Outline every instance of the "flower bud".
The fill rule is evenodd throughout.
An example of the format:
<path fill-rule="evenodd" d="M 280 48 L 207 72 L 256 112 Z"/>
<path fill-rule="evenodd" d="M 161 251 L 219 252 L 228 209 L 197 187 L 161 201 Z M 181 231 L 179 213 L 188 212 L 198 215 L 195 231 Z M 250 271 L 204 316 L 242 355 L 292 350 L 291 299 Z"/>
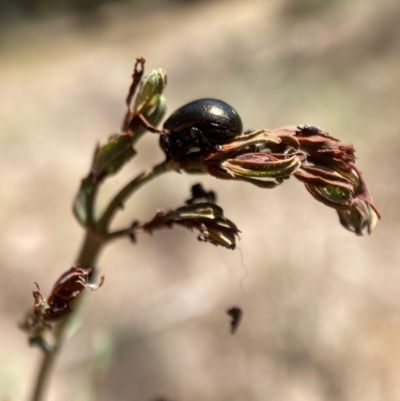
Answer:
<path fill-rule="evenodd" d="M 133 111 L 132 109 L 134 115 L 143 114 L 148 114 L 151 109 L 156 106 L 166 86 L 167 82 L 167 76 L 164 70 L 160 69 L 156 69 L 158 70 L 153 70 L 148 74 L 144 76 L 140 83 L 138 93 L 134 100 Z"/>

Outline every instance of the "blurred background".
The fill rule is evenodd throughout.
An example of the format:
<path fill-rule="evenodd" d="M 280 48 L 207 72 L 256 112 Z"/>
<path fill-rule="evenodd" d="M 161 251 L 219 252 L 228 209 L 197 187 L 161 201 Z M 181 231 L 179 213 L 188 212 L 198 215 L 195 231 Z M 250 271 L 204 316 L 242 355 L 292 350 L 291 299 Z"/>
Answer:
<path fill-rule="evenodd" d="M 1 171 L 0 222 L 3 232 L 0 248 L 0 344 L 0 397 L 1 401 L 28 400 L 41 351 L 28 347 L 27 338 L 16 326 L 32 303 L 33 282 L 37 280 L 46 296 L 59 275 L 73 264 L 84 233 L 71 214 L 71 206 L 81 178 L 86 174 L 95 144 L 119 128 L 135 57 L 145 56 L 148 70 L 161 67 L 168 72 L 167 100 L 169 113 L 188 101 L 203 97 L 221 98 L 238 109 L 246 128 L 272 128 L 294 124 L 315 124 L 356 148 L 359 163 L 383 218 L 371 236 L 358 237 L 341 227 L 335 212 L 316 202 L 294 178 L 274 190 L 264 190 L 241 183 L 219 181 L 210 177 L 171 174 L 162 176 L 139 191 L 119 215 L 114 227 L 122 227 L 136 219 L 149 220 L 158 208 L 168 209 L 180 206 L 189 196 L 190 185 L 199 182 L 218 193 L 218 202 L 241 230 L 240 250 L 232 251 L 197 242 L 195 234 L 178 228 L 140 237 L 136 246 L 124 239 L 109 245 L 98 264 L 107 281 L 102 289 L 88 297 L 81 315 L 81 327 L 64 348 L 50 387 L 49 400 L 226 401 L 323 401 L 400 401 L 400 196 L 397 173 L 400 167 L 400 3 L 396 0 L 236 0 L 190 1 L 145 0 L 112 2 L 105 0 L 0 0 L 0 167 Z M 99 199 L 103 203 L 132 176 L 163 158 L 155 135 L 147 134 L 137 146 L 138 155 L 122 172 L 108 181 Z M 226 310 L 235 305 L 242 307 L 245 315 L 235 336 L 230 335 Z"/>

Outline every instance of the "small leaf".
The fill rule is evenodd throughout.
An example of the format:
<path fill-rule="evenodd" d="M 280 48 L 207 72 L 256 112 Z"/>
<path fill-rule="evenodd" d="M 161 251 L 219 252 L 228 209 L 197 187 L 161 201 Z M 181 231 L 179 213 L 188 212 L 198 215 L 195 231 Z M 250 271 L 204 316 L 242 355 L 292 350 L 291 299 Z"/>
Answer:
<path fill-rule="evenodd" d="M 81 181 L 81 185 L 77 196 L 74 202 L 73 208 L 73 212 L 75 216 L 81 225 L 86 226 L 88 222 L 88 214 L 90 198 L 93 196 L 93 192 L 95 189 L 95 184 L 92 176 L 89 176 Z"/>
<path fill-rule="evenodd" d="M 358 235 L 362 236 L 365 229 L 369 235 L 375 227 L 377 223 L 379 218 L 370 204 L 365 202 L 361 200 L 357 200 L 352 208 L 348 210 L 337 210 L 339 217 L 340 223 L 348 230 L 353 232 Z"/>
<path fill-rule="evenodd" d="M 92 168 L 92 174 L 97 178 L 95 179 L 100 180 L 106 176 L 114 174 L 121 169 L 123 165 L 131 159 L 136 153 L 131 144 L 131 135 L 118 133 L 111 137 L 107 143 L 105 144 L 96 152 Z"/>
<path fill-rule="evenodd" d="M 223 166 L 236 174 L 247 177 L 268 178 L 282 178 L 290 175 L 300 167 L 302 163 L 299 157 L 295 155 L 286 159 L 278 160 L 266 154 L 260 153 L 253 153 L 249 154 L 243 155 L 233 159 L 229 159 L 221 165 Z"/>
<path fill-rule="evenodd" d="M 198 239 L 203 242 L 208 242 L 214 245 L 220 245 L 228 249 L 236 249 L 236 238 L 240 232 L 236 225 L 231 221 L 223 216 L 223 209 L 214 203 L 206 202 L 202 202 L 184 206 L 165 214 L 159 211 L 152 220 L 142 226 L 143 230 L 151 233 L 156 229 L 165 228 L 169 228 L 177 224 L 190 230 L 197 229 L 200 233 Z"/>
<path fill-rule="evenodd" d="M 197 238 L 203 242 L 209 242 L 215 245 L 219 245 L 225 248 L 233 250 L 236 248 L 236 235 L 238 234 L 231 230 L 226 229 L 221 229 L 221 227 L 215 228 L 211 226 L 207 228 L 207 238 L 202 234 Z"/>
<path fill-rule="evenodd" d="M 343 204 L 343 203 L 347 204 L 349 199 L 351 199 L 351 193 L 345 188 L 339 186 L 329 185 L 325 185 L 327 186 L 315 187 L 315 188 L 319 193 L 330 201 L 334 203 Z"/>
<path fill-rule="evenodd" d="M 257 152 L 272 146 L 280 144 L 282 140 L 277 136 L 270 131 L 266 130 L 257 130 L 246 134 L 240 135 L 229 141 L 221 146 L 221 150 L 210 155 L 206 160 L 219 159 L 221 155 L 225 159 L 230 155 L 244 154 L 251 152 Z"/>

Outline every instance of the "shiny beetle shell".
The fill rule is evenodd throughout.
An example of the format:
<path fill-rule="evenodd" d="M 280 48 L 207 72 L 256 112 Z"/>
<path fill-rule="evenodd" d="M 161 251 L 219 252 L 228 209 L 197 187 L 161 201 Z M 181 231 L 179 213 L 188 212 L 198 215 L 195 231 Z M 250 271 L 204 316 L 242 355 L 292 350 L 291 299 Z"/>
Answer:
<path fill-rule="evenodd" d="M 242 134 L 243 127 L 241 119 L 238 113 L 229 105 L 221 100 L 211 99 L 201 99 L 189 103 L 176 110 L 165 122 L 163 127 L 165 132 L 161 137 L 160 143 L 164 151 L 173 158 L 175 154 L 184 155 L 189 153 L 207 151 L 224 143 L 228 140 L 234 137 Z"/>

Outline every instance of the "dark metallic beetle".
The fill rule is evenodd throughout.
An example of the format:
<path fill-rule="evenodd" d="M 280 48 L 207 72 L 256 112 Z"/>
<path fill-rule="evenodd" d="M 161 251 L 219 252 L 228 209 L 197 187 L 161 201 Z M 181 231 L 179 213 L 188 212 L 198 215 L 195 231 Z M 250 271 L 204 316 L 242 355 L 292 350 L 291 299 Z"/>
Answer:
<path fill-rule="evenodd" d="M 199 99 L 183 106 L 174 112 L 165 122 L 163 128 L 163 133 L 160 139 L 160 145 L 167 155 L 173 156 L 184 156 L 190 153 L 195 153 L 207 151 L 217 147 L 234 137 L 242 134 L 242 122 L 240 117 L 236 111 L 229 105 L 222 101 L 214 99 Z"/>

